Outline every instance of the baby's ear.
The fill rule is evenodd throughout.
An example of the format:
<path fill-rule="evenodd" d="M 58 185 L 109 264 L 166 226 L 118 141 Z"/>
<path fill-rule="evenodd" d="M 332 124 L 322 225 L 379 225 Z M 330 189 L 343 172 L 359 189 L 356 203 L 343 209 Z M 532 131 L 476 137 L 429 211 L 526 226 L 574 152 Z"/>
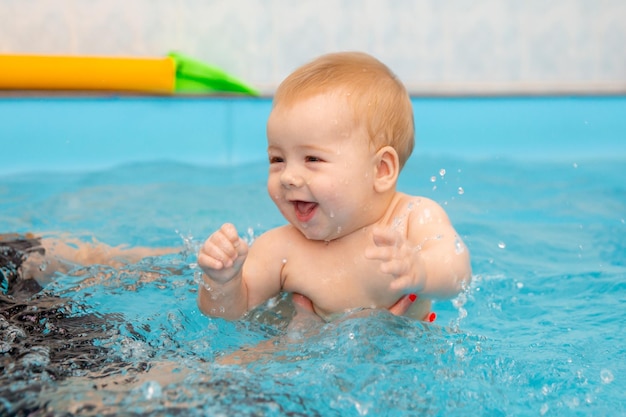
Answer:
<path fill-rule="evenodd" d="M 395 149 L 390 146 L 385 146 L 376 153 L 375 159 L 376 163 L 375 180 L 374 187 L 377 192 L 385 192 L 391 189 L 394 189 L 399 175 L 399 158 Z"/>

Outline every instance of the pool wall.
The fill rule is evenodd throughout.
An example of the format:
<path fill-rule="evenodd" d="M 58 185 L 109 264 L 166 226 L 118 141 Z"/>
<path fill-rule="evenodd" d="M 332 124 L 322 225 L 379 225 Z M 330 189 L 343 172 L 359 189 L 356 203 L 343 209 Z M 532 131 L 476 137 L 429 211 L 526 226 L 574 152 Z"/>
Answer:
<path fill-rule="evenodd" d="M 0 4 L 0 16 L 6 16 L 0 27 L 0 53 L 147 56 L 161 56 L 175 50 L 214 64 L 241 78 L 267 94 L 272 94 L 279 82 L 296 67 L 320 54 L 342 50 L 361 50 L 375 55 L 392 68 L 413 94 L 521 93 L 626 92 L 626 3 L 622 0 L 476 0 L 472 1 L 410 0 L 327 0 L 305 1 L 279 0 L 182 0 L 170 1 L 140 0 L 92 0 L 88 1 L 36 0 L 2 0 Z"/>
<path fill-rule="evenodd" d="M 51 171 L 98 170 L 125 163 L 165 160 L 210 166 L 234 165 L 262 161 L 266 158 L 265 123 L 272 106 L 270 98 L 94 97 L 50 98 L 32 97 L 0 98 L 0 136 L 1 154 L 0 175 L 22 172 Z M 572 163 L 591 158 L 626 158 L 626 96 L 568 97 L 413 98 L 417 143 L 414 158 L 424 154 L 464 158 L 521 158 L 531 160 L 561 160 Z"/>

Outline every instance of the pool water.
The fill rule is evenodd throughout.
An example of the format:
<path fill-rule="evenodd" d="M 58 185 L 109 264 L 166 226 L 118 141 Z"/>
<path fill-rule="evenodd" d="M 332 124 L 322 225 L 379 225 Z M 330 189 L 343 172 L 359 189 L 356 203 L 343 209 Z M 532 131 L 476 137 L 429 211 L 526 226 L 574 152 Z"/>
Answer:
<path fill-rule="evenodd" d="M 0 414 L 35 415 L 236 415 L 240 416 L 485 415 L 626 415 L 626 336 L 624 332 L 626 301 L 626 158 L 582 159 L 556 162 L 503 159 L 461 159 L 414 156 L 401 175 L 401 190 L 432 198 L 444 206 L 471 251 L 474 277 L 470 288 L 454 300 L 434 303 L 438 318 L 432 325 L 413 321 L 381 311 L 357 311 L 328 324 L 294 320 L 288 298 L 275 299 L 236 323 L 205 317 L 197 310 L 195 252 L 204 239 L 224 221 L 232 221 L 250 238 L 284 222 L 265 192 L 265 162 L 221 169 L 162 162 L 121 165 L 107 170 L 10 174 L 0 177 L 0 231 L 60 233 L 117 244 L 181 247 L 177 254 L 152 258 L 118 269 L 101 266 L 78 268 L 66 275 L 59 275 L 35 298 L 2 312 Z"/>

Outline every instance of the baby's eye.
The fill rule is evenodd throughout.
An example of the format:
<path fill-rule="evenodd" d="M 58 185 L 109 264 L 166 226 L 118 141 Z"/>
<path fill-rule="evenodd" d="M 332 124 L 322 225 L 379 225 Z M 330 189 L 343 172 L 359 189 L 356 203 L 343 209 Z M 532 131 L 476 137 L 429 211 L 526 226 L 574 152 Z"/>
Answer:
<path fill-rule="evenodd" d="M 269 159 L 270 164 L 279 163 L 280 163 L 284 162 L 284 158 L 283 158 L 279 156 L 270 156 Z"/>
<path fill-rule="evenodd" d="M 306 156 L 305 159 L 306 162 L 322 162 L 324 161 L 320 158 L 315 156 Z"/>

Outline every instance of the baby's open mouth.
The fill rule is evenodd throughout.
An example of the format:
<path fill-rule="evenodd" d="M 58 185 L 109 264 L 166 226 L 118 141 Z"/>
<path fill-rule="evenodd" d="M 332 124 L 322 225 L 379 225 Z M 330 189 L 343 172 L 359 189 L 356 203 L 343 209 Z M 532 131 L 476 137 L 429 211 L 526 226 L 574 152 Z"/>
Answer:
<path fill-rule="evenodd" d="M 300 222 L 306 222 L 310 220 L 314 215 L 318 204 L 314 202 L 298 201 L 294 201 L 293 204 L 295 209 L 295 213 L 297 218 Z"/>

